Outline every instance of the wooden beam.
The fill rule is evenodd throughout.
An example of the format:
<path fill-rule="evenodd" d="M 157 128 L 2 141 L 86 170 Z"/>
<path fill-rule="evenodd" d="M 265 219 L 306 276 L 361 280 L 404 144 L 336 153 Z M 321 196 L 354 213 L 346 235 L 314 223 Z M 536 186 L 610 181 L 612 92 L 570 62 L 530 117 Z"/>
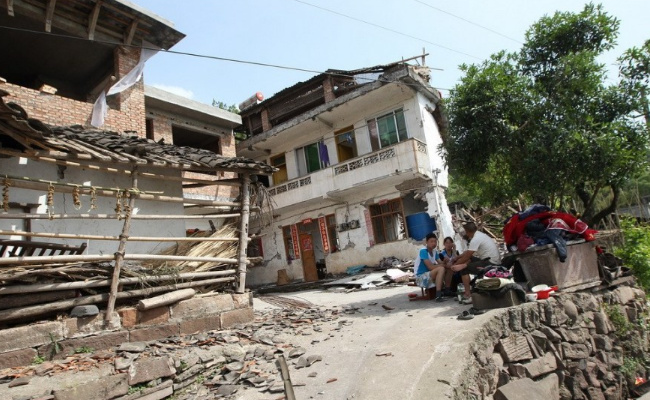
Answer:
<path fill-rule="evenodd" d="M 93 295 L 39 305 L 12 309 L 0 311 L 0 321 L 7 321 L 31 317 L 62 310 L 66 310 L 78 305 L 86 305 L 104 302 L 108 299 L 109 294 Z M 139 297 L 144 297 L 152 294 L 185 288 L 211 285 L 219 283 L 233 282 L 236 277 L 224 277 L 222 278 L 217 278 L 163 286 L 152 287 L 144 289 L 121 292 L 117 294 L 117 298 L 121 299 Z"/>
<path fill-rule="evenodd" d="M 92 162 L 98 165 L 114 166 L 118 164 L 128 165 L 133 164 L 146 165 L 147 168 L 156 169 L 163 169 L 167 170 L 171 169 L 189 172 L 204 173 L 210 174 L 218 171 L 240 173 L 245 173 L 259 175 L 271 175 L 273 172 L 267 172 L 253 168 L 216 168 L 185 164 L 157 164 L 125 154 L 121 155 L 130 157 L 131 161 L 122 161 L 118 160 L 106 161 L 95 159 L 89 154 L 73 154 L 60 151 L 55 151 L 51 150 L 45 151 L 37 151 L 23 152 L 6 149 L 0 149 L 0 154 L 31 159 L 37 161 L 47 158 L 61 160 L 72 160 L 76 162 L 83 160 Z"/>
<path fill-rule="evenodd" d="M 114 261 L 114 255 L 63 255 L 59 256 L 40 256 L 18 257 L 6 257 L 0 258 L 0 265 L 8 265 L 13 266 L 17 265 L 65 263 L 74 262 L 109 261 Z M 124 254 L 124 260 L 135 261 L 178 261 L 205 262 L 223 264 L 238 264 L 240 260 L 231 258 L 203 257 L 178 256 L 166 255 L 133 254 Z M 32 266 L 34 269 L 38 266 Z M 251 263 L 247 261 L 247 264 Z"/>
<path fill-rule="evenodd" d="M 131 45 L 134 36 L 137 28 L 138 22 L 139 21 L 134 19 L 131 23 L 126 33 L 125 34 L 124 40 L 124 44 L 128 46 Z"/>
<path fill-rule="evenodd" d="M 45 17 L 45 31 L 49 33 L 51 32 L 52 22 L 53 17 L 56 4 L 56 0 L 48 0 Z"/>
<path fill-rule="evenodd" d="M 248 235 L 250 208 L 250 175 L 245 173 L 242 177 L 242 196 L 241 209 L 240 232 L 238 263 L 238 270 L 239 280 L 237 290 L 238 293 L 244 293 L 245 289 L 245 284 L 248 260 L 247 261 Z"/>
<path fill-rule="evenodd" d="M 98 0 L 89 16 L 88 31 L 88 39 L 90 40 L 94 40 L 95 31 L 97 24 L 98 19 L 102 4 L 102 2 Z"/>
<path fill-rule="evenodd" d="M 54 214 L 50 215 L 44 214 L 10 214 L 0 213 L 0 219 L 9 219 L 13 220 L 22 219 L 36 220 L 41 219 L 48 219 L 52 220 L 57 219 L 79 219 L 83 220 L 106 219 L 118 219 L 122 217 L 117 214 Z M 133 215 L 131 219 L 148 220 L 194 220 L 215 219 L 236 218 L 241 215 L 238 213 L 230 213 L 226 214 L 217 213 L 213 214 L 191 215 Z"/>
<path fill-rule="evenodd" d="M 89 288 L 110 286 L 111 282 L 109 279 L 100 279 L 98 280 L 90 280 L 70 282 L 33 284 L 29 285 L 18 285 L 4 286 L 0 287 L 0 295 L 18 294 L 25 293 L 44 292 L 59 291 L 75 289 L 85 289 Z M 160 275 L 120 278 L 120 285 L 129 285 L 147 282 L 174 281 L 190 280 L 204 278 L 223 277 L 221 276 L 235 275 L 236 269 L 231 269 L 227 270 L 189 273 L 183 273 L 171 275 Z"/>
<path fill-rule="evenodd" d="M 60 233 L 38 232 L 13 231 L 0 230 L 0 236 L 15 236 L 38 237 L 68 239 L 108 240 L 115 241 L 120 240 L 120 236 L 85 235 L 87 234 L 68 234 Z M 128 236 L 129 241 L 149 242 L 147 241 L 156 242 L 238 242 L 240 238 L 216 237 L 202 237 L 198 236 L 190 237 L 148 237 Z"/>
<path fill-rule="evenodd" d="M 8 11 L 8 15 L 12 17 L 15 16 L 14 9 L 14 0 L 7 0 L 6 2 Z"/>

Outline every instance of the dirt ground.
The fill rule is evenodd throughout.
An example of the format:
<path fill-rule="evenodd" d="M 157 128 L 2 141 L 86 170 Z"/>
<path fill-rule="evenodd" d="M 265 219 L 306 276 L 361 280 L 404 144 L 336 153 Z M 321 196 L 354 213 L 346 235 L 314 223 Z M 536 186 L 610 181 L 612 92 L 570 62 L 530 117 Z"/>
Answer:
<path fill-rule="evenodd" d="M 450 382 L 461 373 L 462 366 L 469 354 L 469 347 L 476 332 L 490 316 L 490 312 L 468 321 L 458 320 L 457 315 L 471 306 L 458 304 L 453 298 L 441 303 L 433 301 L 408 301 L 408 294 L 419 290 L 415 288 L 402 286 L 346 293 L 326 290 L 314 290 L 280 295 L 282 299 L 287 298 L 324 307 L 341 307 L 346 311 L 339 320 L 316 325 L 315 332 L 305 331 L 287 338 L 287 341 L 306 350 L 305 356 L 313 355 L 322 356 L 323 360 L 305 368 L 296 369 L 292 364 L 290 371 L 298 399 L 445 399 L 451 396 Z M 274 295 L 265 302 L 265 296 L 255 298 L 254 307 L 259 313 L 276 307 Z M 244 400 L 270 399 L 275 397 L 249 390 L 239 392 L 236 398 Z"/>

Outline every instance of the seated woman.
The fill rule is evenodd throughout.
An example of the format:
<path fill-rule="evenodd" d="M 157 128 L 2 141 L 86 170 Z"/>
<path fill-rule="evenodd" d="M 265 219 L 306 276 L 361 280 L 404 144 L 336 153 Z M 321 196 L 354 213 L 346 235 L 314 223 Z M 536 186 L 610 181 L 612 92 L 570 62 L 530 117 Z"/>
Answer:
<path fill-rule="evenodd" d="M 431 233 L 426 236 L 425 241 L 426 246 L 420 250 L 414 264 L 414 272 L 416 280 L 416 284 L 421 287 L 427 289 L 430 287 L 432 282 L 435 282 L 436 292 L 436 302 L 444 301 L 442 287 L 445 274 L 445 270 L 444 266 L 438 264 L 439 259 L 439 254 L 437 250 L 437 238 L 435 234 Z"/>

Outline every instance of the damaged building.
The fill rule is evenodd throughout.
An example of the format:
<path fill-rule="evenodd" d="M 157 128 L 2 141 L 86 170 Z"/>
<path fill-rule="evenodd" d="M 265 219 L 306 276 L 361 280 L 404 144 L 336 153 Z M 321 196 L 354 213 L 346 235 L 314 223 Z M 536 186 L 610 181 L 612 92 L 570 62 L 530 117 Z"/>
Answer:
<path fill-rule="evenodd" d="M 450 213 L 444 196 L 448 180 L 447 171 L 438 150 L 446 122 L 440 106 L 441 95 L 429 82 L 430 68 L 402 62 L 350 71 L 331 70 L 288 88 L 241 111 L 243 129 L 249 137 L 237 145 L 238 155 L 266 162 L 278 169 L 271 177 L 260 177 L 274 203 L 274 220 L 269 226 L 262 223 L 250 228 L 263 234 L 249 245 L 249 254 L 264 257 L 264 263 L 250 269 L 248 281 L 251 286 L 276 282 L 279 271 L 285 270 L 288 279 L 310 281 L 343 272 L 351 266 L 376 264 L 384 257 L 412 258 L 426 233 L 434 231 L 441 237 L 454 235 Z"/>

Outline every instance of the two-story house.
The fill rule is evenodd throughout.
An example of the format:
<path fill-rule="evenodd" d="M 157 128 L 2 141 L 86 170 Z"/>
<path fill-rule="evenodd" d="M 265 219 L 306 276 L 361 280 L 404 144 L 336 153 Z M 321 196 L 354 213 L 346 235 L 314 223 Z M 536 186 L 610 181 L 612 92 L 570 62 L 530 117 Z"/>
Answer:
<path fill-rule="evenodd" d="M 445 118 L 440 106 L 440 93 L 428 83 L 429 68 L 398 63 L 351 71 L 331 70 L 283 90 L 271 97 L 242 111 L 243 128 L 250 136 L 237 145 L 238 155 L 269 163 L 279 169 L 267 180 L 261 177 L 275 204 L 272 226 L 252 227 L 262 232 L 261 239 L 249 244 L 249 251 L 264 257 L 264 263 L 250 270 L 248 282 L 252 285 L 276 282 L 279 270 L 285 269 L 291 279 L 311 281 L 326 273 L 340 273 L 352 266 L 377 264 L 383 257 L 414 258 L 425 234 L 434 230 L 441 237 L 454 235 L 444 190 L 447 184 L 447 171 L 438 150 L 445 127 Z"/>

